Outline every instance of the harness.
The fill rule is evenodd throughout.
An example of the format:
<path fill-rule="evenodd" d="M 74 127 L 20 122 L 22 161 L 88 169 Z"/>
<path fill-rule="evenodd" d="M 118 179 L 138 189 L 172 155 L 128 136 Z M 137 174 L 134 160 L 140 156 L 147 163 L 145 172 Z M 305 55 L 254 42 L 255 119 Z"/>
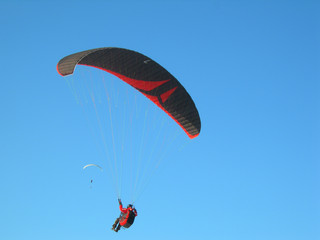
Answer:
<path fill-rule="evenodd" d="M 133 223 L 135 218 L 135 212 L 134 214 L 133 210 L 128 211 L 130 212 L 123 214 L 122 212 L 120 215 L 120 225 L 125 228 L 129 228 Z"/>

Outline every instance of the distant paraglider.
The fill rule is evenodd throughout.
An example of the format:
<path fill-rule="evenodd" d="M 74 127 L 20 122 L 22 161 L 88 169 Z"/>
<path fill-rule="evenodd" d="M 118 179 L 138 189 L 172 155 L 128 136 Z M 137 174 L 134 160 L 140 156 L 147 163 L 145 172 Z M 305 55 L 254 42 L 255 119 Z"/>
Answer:
<path fill-rule="evenodd" d="M 100 166 L 96 164 L 88 164 L 84 166 L 83 169 L 84 170 L 89 167 L 96 167 L 100 169 L 102 172 L 103 170 L 104 169 Z M 91 179 L 90 181 L 91 185 L 93 183 L 93 179 Z"/>

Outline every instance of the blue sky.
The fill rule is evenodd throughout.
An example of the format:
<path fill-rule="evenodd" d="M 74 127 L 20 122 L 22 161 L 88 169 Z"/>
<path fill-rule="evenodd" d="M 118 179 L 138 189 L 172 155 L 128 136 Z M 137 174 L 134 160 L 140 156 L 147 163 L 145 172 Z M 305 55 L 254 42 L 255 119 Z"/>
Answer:
<path fill-rule="evenodd" d="M 1 87 L 0 102 L 1 111 L 0 157 L 1 161 L 0 238 L 9 240 L 22 239 L 140 239 L 201 239 L 246 240 L 281 239 L 300 240 L 320 238 L 319 172 L 320 146 L 320 89 L 319 82 L 320 32 L 319 1 L 92 1 L 13 1 L 1 1 L 0 13 L 1 39 Z M 200 113 L 202 124 L 201 134 L 180 151 L 174 151 L 163 162 L 146 190 L 136 204 L 139 214 L 133 227 L 117 234 L 109 230 L 118 213 L 118 206 L 112 186 L 103 173 L 83 173 L 82 168 L 87 159 L 99 156 L 89 136 L 81 111 L 65 81 L 56 71 L 56 63 L 66 55 L 88 49 L 108 46 L 128 48 L 143 53 L 160 63 L 182 83 L 193 98 Z M 95 184 L 90 186 L 88 175 L 95 174 Z"/>

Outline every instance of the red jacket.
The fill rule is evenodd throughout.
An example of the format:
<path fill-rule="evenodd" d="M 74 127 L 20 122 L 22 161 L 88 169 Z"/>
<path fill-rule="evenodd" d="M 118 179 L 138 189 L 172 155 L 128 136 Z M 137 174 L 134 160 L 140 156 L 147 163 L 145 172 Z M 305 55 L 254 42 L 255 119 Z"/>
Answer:
<path fill-rule="evenodd" d="M 131 210 L 135 215 L 136 216 L 137 216 L 137 212 L 135 208 L 130 208 L 132 207 L 127 208 L 123 208 L 122 205 L 119 205 L 120 211 L 124 214 L 129 213 Z"/>

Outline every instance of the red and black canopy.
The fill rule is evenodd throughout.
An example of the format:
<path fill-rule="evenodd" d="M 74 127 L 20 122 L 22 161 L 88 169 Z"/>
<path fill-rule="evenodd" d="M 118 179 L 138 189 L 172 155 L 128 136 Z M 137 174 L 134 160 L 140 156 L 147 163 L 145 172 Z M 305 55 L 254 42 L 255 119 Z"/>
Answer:
<path fill-rule="evenodd" d="M 135 88 L 151 100 L 177 122 L 190 138 L 194 138 L 199 135 L 201 126 L 200 118 L 196 107 L 192 99 L 188 93 L 178 80 L 165 69 L 157 63 L 144 55 L 134 51 L 120 48 L 109 47 L 107 48 L 99 48 L 80 52 L 67 56 L 60 60 L 57 66 L 57 70 L 61 76 L 65 76 L 73 73 L 76 65 L 85 65 L 98 68 L 108 72 L 118 77 Z"/>

